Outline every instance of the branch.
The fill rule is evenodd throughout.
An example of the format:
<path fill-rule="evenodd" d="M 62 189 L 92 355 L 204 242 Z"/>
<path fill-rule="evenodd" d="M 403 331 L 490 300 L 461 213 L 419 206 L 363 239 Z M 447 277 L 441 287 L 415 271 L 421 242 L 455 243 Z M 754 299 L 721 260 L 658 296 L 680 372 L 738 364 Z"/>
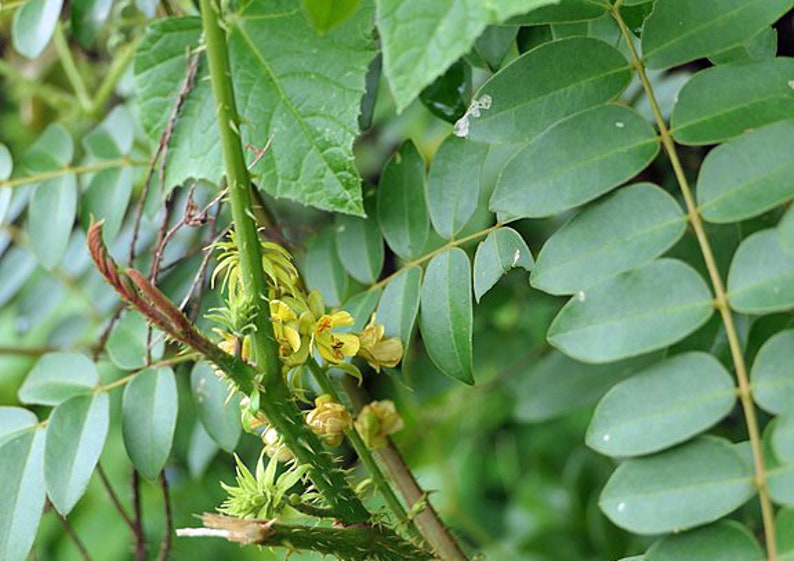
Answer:
<path fill-rule="evenodd" d="M 246 520 L 205 513 L 201 518 L 206 528 L 190 528 L 177 530 L 177 536 L 188 537 L 222 537 L 241 544 L 288 548 L 292 550 L 310 550 L 326 555 L 332 555 L 344 560 L 359 560 L 364 558 L 376 561 L 399 561 L 428 560 L 434 558 L 420 549 L 402 540 L 394 540 L 394 535 L 376 526 L 359 525 L 344 527 L 314 527 L 286 524 L 273 520 Z"/>
<path fill-rule="evenodd" d="M 724 285 L 717 266 L 699 211 L 668 127 L 659 107 L 654 90 L 647 76 L 643 62 L 633 43 L 630 33 L 619 11 L 621 0 L 612 9 L 613 15 L 619 25 L 632 57 L 636 69 L 651 106 L 660 134 L 662 143 L 665 148 L 687 207 L 688 218 L 696 235 L 715 295 L 715 306 L 721 315 L 733 361 L 738 385 L 738 395 L 742 406 L 753 458 L 755 474 L 755 484 L 758 490 L 767 552 L 769 561 L 777 561 L 777 549 L 774 510 L 768 488 L 762 444 L 762 438 L 752 397 L 752 392 L 743 353 Z"/>

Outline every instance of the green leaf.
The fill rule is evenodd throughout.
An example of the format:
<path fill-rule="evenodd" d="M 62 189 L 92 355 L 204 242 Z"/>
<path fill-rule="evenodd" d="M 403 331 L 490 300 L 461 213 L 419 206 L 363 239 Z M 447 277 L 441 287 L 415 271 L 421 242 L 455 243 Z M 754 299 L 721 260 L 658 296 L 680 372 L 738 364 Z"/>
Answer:
<path fill-rule="evenodd" d="M 17 246 L 13 246 L 5 253 L 0 261 L 0 277 L 3 281 L 0 285 L 0 305 L 3 305 L 16 295 L 19 290 L 25 283 L 36 268 L 36 261 L 28 251 L 21 247 Z"/>
<path fill-rule="evenodd" d="M 124 313 L 111 332 L 106 346 L 110 360 L 119 368 L 123 370 L 134 370 L 146 366 L 148 325 L 144 317 L 136 311 L 129 310 Z M 152 343 L 152 357 L 155 361 L 163 355 L 164 345 L 163 335 L 157 331 L 153 331 L 151 339 Z"/>
<path fill-rule="evenodd" d="M 554 4 L 531 11 L 525 15 L 517 16 L 511 19 L 510 23 L 521 25 L 533 25 L 578 22 L 589 20 L 601 17 L 606 13 L 606 8 L 588 0 L 560 0 Z"/>
<path fill-rule="evenodd" d="M 131 198 L 133 189 L 133 170 L 128 167 L 119 167 L 101 171 L 92 176 L 81 199 L 81 223 L 90 224 L 92 220 L 97 221 L 102 220 L 104 224 L 102 232 L 104 241 L 108 244 L 115 239 L 119 232 Z"/>
<path fill-rule="evenodd" d="M 773 27 L 766 27 L 762 31 L 738 45 L 715 54 L 709 56 L 709 60 L 716 64 L 727 64 L 747 62 L 753 62 L 775 58 L 778 47 L 778 39 L 777 30 Z"/>
<path fill-rule="evenodd" d="M 13 158 L 8 148 L 5 144 L 0 143 L 0 181 L 5 181 L 11 176 L 14 166 Z M 4 189 L 3 192 L 11 192 L 11 189 Z"/>
<path fill-rule="evenodd" d="M 476 209 L 479 196 L 481 171 L 488 149 L 487 145 L 467 141 L 450 135 L 441 145 L 433 159 L 427 182 L 427 203 L 431 221 L 435 230 L 446 239 L 451 239 L 459 233 L 470 220 Z"/>
<path fill-rule="evenodd" d="M 788 410 L 794 410 L 794 379 L 791 375 L 791 366 L 794 362 L 794 330 L 789 329 L 776 334 L 766 341 L 759 351 L 752 366 L 751 377 L 754 401 L 762 408 L 772 414 L 780 414 Z"/>
<path fill-rule="evenodd" d="M 659 149 L 659 142 L 651 125 L 630 108 L 614 105 L 604 105 L 575 115 L 546 130 L 508 160 L 500 176 L 490 202 L 491 210 L 517 217 L 546 217 L 583 204 L 603 194 L 632 177 L 652 161 Z"/>
<path fill-rule="evenodd" d="M 386 335 L 390 337 L 395 336 L 400 338 L 405 349 L 407 348 L 412 336 L 414 326 L 420 302 L 420 292 L 422 280 L 422 270 L 418 267 L 409 267 L 396 274 L 385 287 L 376 312 L 378 323 L 384 325 Z"/>
<path fill-rule="evenodd" d="M 71 16 L 72 30 L 75 36 L 83 47 L 89 47 L 93 42 L 99 29 L 105 24 L 111 14 L 111 9 L 113 4 L 113 0 L 73 0 L 71 4 Z"/>
<path fill-rule="evenodd" d="M 734 256 L 728 276 L 727 286 L 729 303 L 734 310 L 749 314 L 761 314 L 779 311 L 785 311 L 794 307 L 794 255 L 785 252 L 781 247 L 774 229 L 768 229 L 754 234 L 742 241 Z"/>
<path fill-rule="evenodd" d="M 355 214 L 362 214 L 359 178 L 353 162 L 352 145 L 358 131 L 357 119 L 368 66 L 374 54 L 371 26 L 372 10 L 363 6 L 349 20 L 320 38 L 291 0 L 275 0 L 271 2 L 247 2 L 239 13 L 227 20 L 229 31 L 229 54 L 238 110 L 244 121 L 241 130 L 243 143 L 263 148 L 272 137 L 271 147 L 252 170 L 261 186 L 272 196 L 286 198 L 323 209 Z M 185 49 L 198 46 L 201 27 L 199 18 L 175 18 L 157 21 L 149 27 L 135 58 L 136 87 L 141 107 L 141 120 L 150 139 L 156 144 L 166 124 L 187 71 Z M 206 69 L 202 63 L 194 86 L 182 107 L 169 146 L 169 162 L 166 174 L 167 190 L 193 177 L 219 183 L 223 173 L 214 107 L 209 82 L 205 79 Z"/>
<path fill-rule="evenodd" d="M 628 460 L 620 465 L 611 476 L 600 497 L 600 508 L 617 525 L 636 534 L 655 534 L 678 531 L 714 521 L 728 514 L 740 506 L 755 493 L 752 469 L 727 440 L 710 437 L 701 437 L 695 441 L 653 456 Z"/>
<path fill-rule="evenodd" d="M 31 59 L 38 57 L 43 51 L 49 42 L 55 30 L 60 14 L 63 0 L 29 0 L 18 8 L 14 14 L 13 22 L 11 31 L 14 48 L 21 54 Z"/>
<path fill-rule="evenodd" d="M 399 256 L 408 259 L 418 256 L 426 244 L 430 229 L 425 193 L 425 165 L 422 157 L 412 142 L 408 141 L 401 146 L 388 162 L 382 172 L 378 193 L 377 209 L 379 221 L 383 235 L 390 248 Z"/>
<path fill-rule="evenodd" d="M 511 228 L 504 227 L 492 231 L 483 242 L 478 245 L 474 261 L 474 291 L 477 302 L 497 283 L 502 276 L 512 269 L 518 266 L 530 272 L 535 264 L 531 252 L 520 234 Z"/>
<path fill-rule="evenodd" d="M 444 374 L 470 385 L 474 383 L 472 368 L 472 339 L 473 319 L 471 290 L 471 270 L 469 260 L 465 252 L 458 248 L 451 248 L 435 256 L 428 265 L 421 291 L 420 328 L 427 353 L 433 362 Z"/>
<path fill-rule="evenodd" d="M 762 550 L 752 533 L 745 527 L 734 521 L 721 521 L 714 525 L 689 532 L 664 538 L 649 549 L 645 556 L 645 561 L 758 561 L 764 558 Z"/>
<path fill-rule="evenodd" d="M 794 410 L 787 410 L 777 417 L 774 427 L 771 434 L 770 444 L 778 461 L 782 463 L 794 463 Z"/>
<path fill-rule="evenodd" d="M 516 26 L 507 26 L 496 25 L 487 27 L 476 41 L 474 48 L 488 68 L 495 72 L 500 67 L 508 52 L 515 42 L 517 33 L 519 28 Z"/>
<path fill-rule="evenodd" d="M 436 0 L 429 2 L 422 0 L 376 0 L 376 22 L 382 42 L 384 72 L 393 93 L 398 112 L 406 108 L 424 88 L 469 50 L 488 24 L 498 23 L 512 16 L 552 3 L 556 0 L 507 0 L 485 3 L 480 0 Z"/>
<path fill-rule="evenodd" d="M 93 362 L 85 356 L 77 353 L 49 353 L 42 356 L 37 362 L 26 378 L 19 391 L 18 398 L 24 404 L 57 405 L 76 395 L 89 393 L 99 384 L 99 375 Z"/>
<path fill-rule="evenodd" d="M 240 396 L 236 393 L 231 399 L 227 399 L 230 392 L 229 386 L 223 379 L 216 375 L 212 366 L 202 362 L 194 366 L 191 375 L 191 386 L 194 400 L 202 423 L 207 432 L 218 445 L 227 452 L 231 452 L 235 449 L 242 430 L 240 416 Z"/>
<path fill-rule="evenodd" d="M 52 171 L 70 165 L 74 152 L 74 145 L 70 134 L 61 124 L 50 124 L 42 133 L 28 151 L 24 154 L 20 163 L 20 169 L 27 175 Z"/>
<path fill-rule="evenodd" d="M 544 422 L 583 408 L 596 402 L 615 384 L 627 378 L 659 359 L 656 353 L 603 365 L 588 364 L 576 361 L 557 351 L 551 351 L 548 355 L 537 362 L 525 376 L 516 377 L 515 402 L 514 416 L 519 422 Z"/>
<path fill-rule="evenodd" d="M 778 233 L 778 240 L 782 248 L 789 254 L 794 255 L 794 207 L 791 207 L 786 213 L 778 225 L 777 231 Z"/>
<path fill-rule="evenodd" d="M 81 223 L 86 227 L 93 221 L 104 220 L 103 238 L 106 243 L 112 243 L 120 229 L 127 210 L 133 189 L 134 171 L 129 165 L 106 169 L 86 176 L 85 189 L 80 201 Z M 134 127 L 131 114 L 122 106 L 115 108 L 101 124 L 83 138 L 82 143 L 88 155 L 87 163 L 100 162 L 110 160 L 118 160 L 128 155 L 132 147 Z"/>
<path fill-rule="evenodd" d="M 194 479 L 200 479 L 206 470 L 213 458 L 217 455 L 219 448 L 213 439 L 208 435 L 201 422 L 196 422 L 191 436 L 187 458 L 188 467 L 191 475 Z"/>
<path fill-rule="evenodd" d="M 780 561 L 791 561 L 794 556 L 794 526 L 794 508 L 785 508 L 779 510 L 777 514 L 776 527 L 777 541 L 779 557 Z"/>
<path fill-rule="evenodd" d="M 682 442 L 714 425 L 731 412 L 737 397 L 732 378 L 721 364 L 710 355 L 699 352 L 678 355 L 658 363 L 613 387 L 598 404 L 588 428 L 586 439 L 587 445 L 603 454 L 616 457 L 636 456 L 659 451 Z"/>
<path fill-rule="evenodd" d="M 642 50 L 647 66 L 654 69 L 668 68 L 711 55 L 737 45 L 752 37 L 773 23 L 791 7 L 791 0 L 701 0 L 697 2 L 686 0 L 657 0 L 654 10 L 645 22 L 642 35 Z"/>
<path fill-rule="evenodd" d="M 524 54 L 507 65 L 484 84 L 474 96 L 480 100 L 488 95 L 490 106 L 481 110 L 478 117 L 469 113 L 465 118 L 468 124 L 468 135 L 472 140 L 509 143 L 531 140 L 550 126 L 574 114 L 614 99 L 628 86 L 632 73 L 627 60 L 617 49 L 597 39 L 578 37 L 544 44 Z"/>
<path fill-rule="evenodd" d="M 0 557 L 5 561 L 26 561 L 35 538 L 45 503 L 44 481 L 42 465 L 43 461 L 45 439 L 43 430 L 28 430 L 3 441 L 0 445 L 0 487 L 0 551 Z"/>
<path fill-rule="evenodd" d="M 47 269 L 51 269 L 58 265 L 66 252 L 77 209 L 78 191 L 75 175 L 70 174 L 50 179 L 35 186 L 28 207 L 28 216 L 27 231 L 33 251 L 40 263 Z"/>
<path fill-rule="evenodd" d="M 472 68 L 468 61 L 462 58 L 453 64 L 440 76 L 420 93 L 419 98 L 422 104 L 436 116 L 450 123 L 454 123 L 465 114 L 471 101 L 472 87 Z"/>
<path fill-rule="evenodd" d="M 361 218 L 338 214 L 335 219 L 336 248 L 340 262 L 351 276 L 362 283 L 370 284 L 376 281 L 379 276 L 384 264 L 384 251 L 383 240 L 377 220 L 375 205 L 374 192 L 370 191 L 365 196 L 365 208 L 367 212 L 367 218 Z"/>
<path fill-rule="evenodd" d="M 307 287 L 311 290 L 319 290 L 322 294 L 326 305 L 333 307 L 340 305 L 346 296 L 349 282 L 348 277 L 338 255 L 335 238 L 328 230 L 315 236 L 308 246 L 304 266 L 304 274 Z"/>
<path fill-rule="evenodd" d="M 19 432 L 34 428 L 38 422 L 36 415 L 30 411 L 19 407 L 5 406 L 0 406 L 0 444 L 16 436 Z"/>
<path fill-rule="evenodd" d="M 63 517 L 69 513 L 84 493 L 99 458 L 107 436 L 109 421 L 109 399 L 106 393 L 75 396 L 57 406 L 50 416 L 46 439 L 44 455 L 44 476 L 48 495 L 53 505 Z"/>
<path fill-rule="evenodd" d="M 302 5 L 309 21 L 317 32 L 322 35 L 331 29 L 339 25 L 352 16 L 361 3 L 361 0 L 301 0 Z"/>
<path fill-rule="evenodd" d="M 178 405 L 177 388 L 173 371 L 169 368 L 145 369 L 138 373 L 125 387 L 122 408 L 122 431 L 125 447 L 130 459 L 137 470 L 150 480 L 155 480 L 167 462 L 170 453 L 176 424 Z"/>
<path fill-rule="evenodd" d="M 552 235 L 543 246 L 530 279 L 534 287 L 552 294 L 569 294 L 590 288 L 615 274 L 641 266 L 662 254 L 674 244 L 685 232 L 687 219 L 677 202 L 663 189 L 648 183 L 641 183 L 621 188 L 615 193 L 585 209 Z"/>
<path fill-rule="evenodd" d="M 762 127 L 780 120 L 791 119 L 794 114 L 794 90 L 789 83 L 794 75 L 794 59 L 777 58 L 771 60 L 747 64 L 738 64 L 713 67 L 697 73 L 680 91 L 672 116 L 672 134 L 678 142 L 691 145 L 714 144 L 740 135 L 746 131 Z"/>
<path fill-rule="evenodd" d="M 734 222 L 762 214 L 794 197 L 794 166 L 785 147 L 794 141 L 794 120 L 778 123 L 750 132 L 715 149 L 707 156 L 702 165 L 698 182 L 698 199 L 704 219 L 717 223 Z"/>
<path fill-rule="evenodd" d="M 549 328 L 548 339 L 551 344 L 575 359 L 587 362 L 602 363 L 637 355 L 671 345 L 694 331 L 708 320 L 713 311 L 712 296 L 701 276 L 689 266 L 677 260 L 662 259 L 634 270 L 622 273 L 585 292 L 581 291 L 564 306 Z"/>
<path fill-rule="evenodd" d="M 344 326 L 335 328 L 335 332 L 359 332 L 363 330 L 377 306 L 383 291 L 379 288 L 362 291 L 349 299 L 342 305 L 342 309 L 346 311 L 352 315 L 355 323 L 351 326 Z M 383 324 L 382 318 L 378 318 L 378 323 Z"/>

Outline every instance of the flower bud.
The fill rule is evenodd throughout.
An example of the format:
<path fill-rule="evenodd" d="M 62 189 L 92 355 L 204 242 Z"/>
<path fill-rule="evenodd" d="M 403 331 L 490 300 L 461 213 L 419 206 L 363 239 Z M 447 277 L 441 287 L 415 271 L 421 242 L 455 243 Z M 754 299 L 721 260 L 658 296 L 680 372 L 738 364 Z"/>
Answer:
<path fill-rule="evenodd" d="M 404 427 L 404 421 L 396 411 L 395 404 L 391 400 L 374 401 L 363 407 L 355 422 L 356 429 L 368 447 L 377 448 L 385 446 L 389 435 L 400 430 Z"/>
<path fill-rule="evenodd" d="M 334 447 L 341 444 L 345 432 L 351 429 L 353 425 L 351 415 L 345 406 L 336 402 L 328 395 L 322 395 L 315 399 L 315 408 L 309 412 L 306 421 L 314 433 L 319 435 L 328 445 Z"/>

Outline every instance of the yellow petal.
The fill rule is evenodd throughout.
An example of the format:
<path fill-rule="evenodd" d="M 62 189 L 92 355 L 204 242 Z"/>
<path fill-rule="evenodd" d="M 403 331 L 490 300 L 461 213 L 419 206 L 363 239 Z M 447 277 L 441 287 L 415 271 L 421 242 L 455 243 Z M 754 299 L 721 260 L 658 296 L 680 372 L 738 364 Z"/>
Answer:
<path fill-rule="evenodd" d="M 341 311 L 331 314 L 330 318 L 332 326 L 348 326 L 354 324 L 354 319 L 347 311 Z"/>
<path fill-rule="evenodd" d="M 358 337 L 353 334 L 334 334 L 331 339 L 335 339 L 333 346 L 345 356 L 353 356 L 358 352 L 360 345 Z"/>
<path fill-rule="evenodd" d="M 297 330 L 289 326 L 284 326 L 284 335 L 286 339 L 293 351 L 296 352 L 300 349 L 301 341 L 300 335 Z"/>

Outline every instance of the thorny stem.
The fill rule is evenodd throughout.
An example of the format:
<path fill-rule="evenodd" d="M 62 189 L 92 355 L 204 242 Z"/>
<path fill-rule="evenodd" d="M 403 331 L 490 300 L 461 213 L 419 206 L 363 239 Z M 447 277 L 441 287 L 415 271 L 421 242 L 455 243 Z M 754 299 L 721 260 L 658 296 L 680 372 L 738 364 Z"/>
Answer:
<path fill-rule="evenodd" d="M 280 372 L 277 346 L 263 296 L 267 293 L 266 281 L 262 271 L 260 242 L 255 222 L 251 214 L 250 179 L 242 146 L 240 132 L 241 120 L 237 112 L 229 64 L 225 33 L 220 24 L 222 16 L 221 9 L 217 2 L 212 0 L 201 0 L 201 9 L 207 56 L 222 145 L 223 157 L 232 215 L 237 237 L 242 281 L 244 292 L 252 301 L 256 330 L 252 336 L 255 361 L 264 374 L 263 383 L 267 389 L 284 385 Z"/>
<path fill-rule="evenodd" d="M 189 528 L 177 530 L 177 535 L 188 537 L 220 537 L 246 545 L 278 546 L 287 547 L 293 550 L 310 549 L 325 555 L 332 555 L 340 559 L 349 560 L 367 559 L 375 561 L 416 561 L 432 559 L 427 553 L 405 541 L 394 541 L 392 534 L 382 527 L 361 525 L 342 527 L 314 527 L 280 523 L 275 520 L 247 520 L 210 514 L 206 514 L 201 517 L 206 528 Z"/>
<path fill-rule="evenodd" d="M 264 394 L 260 404 L 262 411 L 300 461 L 311 466 L 310 478 L 328 503 L 346 523 L 362 523 L 369 520 L 369 513 L 347 482 L 342 472 L 334 466 L 332 458 L 323 448 L 318 438 L 310 431 L 292 398 L 282 376 L 277 343 L 274 337 L 266 300 L 267 286 L 262 270 L 261 247 L 255 221 L 251 212 L 250 179 L 243 151 L 240 133 L 241 120 L 237 112 L 229 63 L 225 31 L 222 27 L 222 12 L 218 0 L 201 0 L 200 4 L 210 81 L 214 97 L 232 215 L 237 238 L 243 293 L 249 298 L 253 310 L 255 331 L 251 335 L 254 359 L 257 366 L 257 378 L 261 375 Z M 250 379 L 239 389 L 250 395 L 254 380 Z"/>
<path fill-rule="evenodd" d="M 376 487 L 383 496 L 398 521 L 416 537 L 420 537 L 417 533 L 417 529 L 408 518 L 405 509 L 389 484 L 380 468 L 375 461 L 371 452 L 355 429 L 351 429 L 346 435 L 357 454 L 369 473 Z M 323 392 L 330 395 L 335 401 L 341 403 L 341 398 L 326 371 L 314 361 L 310 359 L 307 363 L 315 379 Z"/>
<path fill-rule="evenodd" d="M 390 437 L 386 447 L 377 449 L 376 454 L 405 501 L 411 507 L 425 500 L 425 506 L 414 516 L 414 522 L 419 530 L 439 557 L 445 560 L 464 561 L 468 559 L 453 536 L 451 535 L 419 484 Z M 350 396 L 356 412 L 371 401 L 371 397 L 351 379 L 345 377 L 343 382 L 346 393 Z"/>
<path fill-rule="evenodd" d="M 687 207 L 688 218 L 696 235 L 715 294 L 714 306 L 718 309 L 725 329 L 738 383 L 738 393 L 744 414 L 754 462 L 755 478 L 761 509 L 768 561 L 777 561 L 777 550 L 774 511 L 769 493 L 764 462 L 761 437 L 745 361 L 724 285 L 717 266 L 704 226 L 669 129 L 661 112 L 654 91 L 645 71 L 644 64 L 635 47 L 630 33 L 619 11 L 619 2 L 613 9 L 613 14 L 620 28 L 631 54 L 640 79 L 649 101 L 660 133 L 661 141 L 668 155 Z"/>

